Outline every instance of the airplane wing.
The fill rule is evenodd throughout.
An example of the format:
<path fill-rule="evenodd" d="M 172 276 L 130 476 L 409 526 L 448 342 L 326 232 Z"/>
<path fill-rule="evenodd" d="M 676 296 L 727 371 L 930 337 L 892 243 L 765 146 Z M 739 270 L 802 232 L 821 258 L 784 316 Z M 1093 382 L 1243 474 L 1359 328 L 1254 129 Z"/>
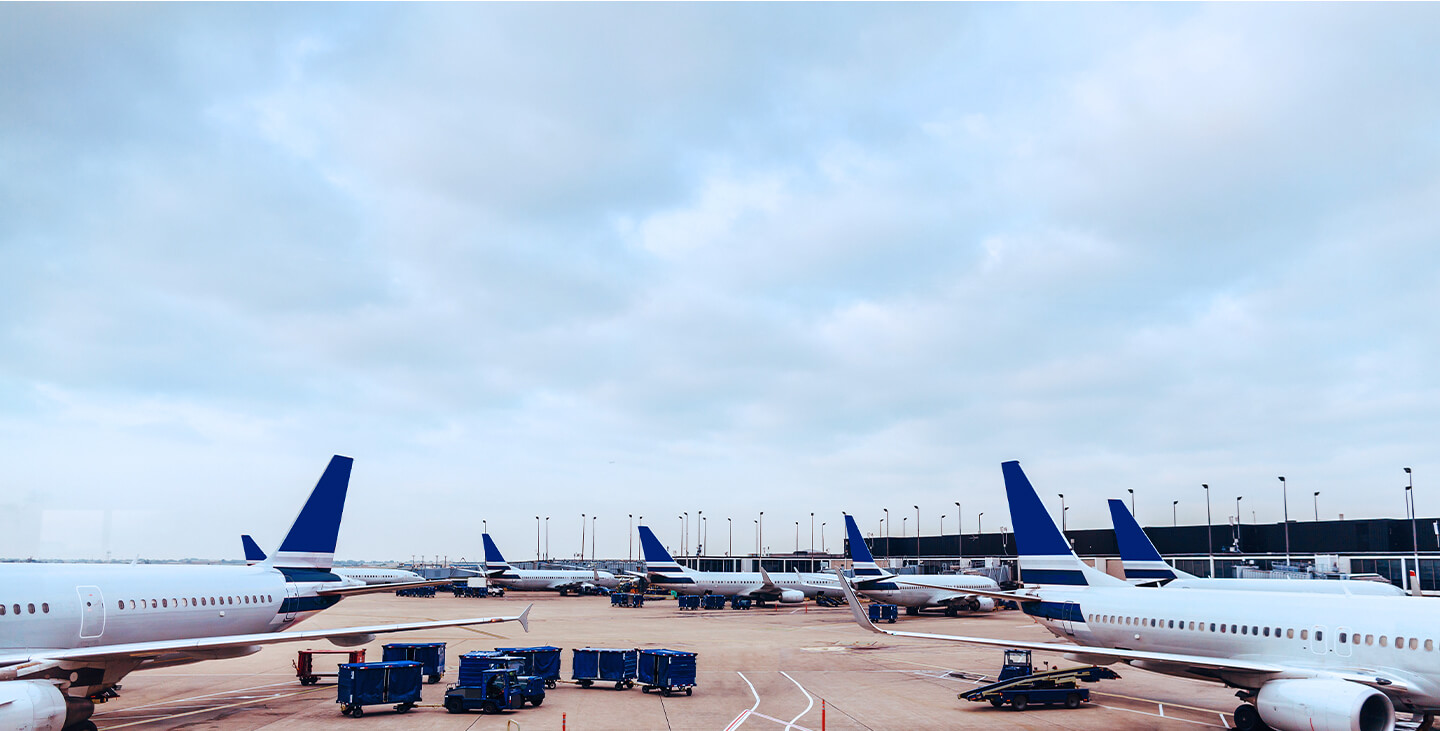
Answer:
<path fill-rule="evenodd" d="M 323 596 L 348 596 L 361 594 L 382 593 L 390 593 L 399 589 L 432 586 L 448 586 L 452 584 L 452 580 L 447 579 L 443 580 L 432 580 L 351 586 L 345 586 L 316 589 L 315 594 Z"/>
<path fill-rule="evenodd" d="M 343 647 L 368 643 L 378 634 L 518 621 L 528 633 L 528 615 L 533 605 L 528 605 L 518 616 L 459 619 L 301 631 L 265 633 L 107 645 L 67 649 L 9 650 L 0 653 L 0 681 L 21 678 L 67 662 L 100 662 L 130 659 L 142 661 L 174 654 L 223 655 L 225 651 L 276 643 L 325 639 Z"/>
<path fill-rule="evenodd" d="M 1031 602 L 1042 601 L 1037 597 L 1024 594 L 1017 594 L 1009 592 L 967 588 L 963 589 L 951 586 L 940 586 L 912 580 L 904 580 L 897 576 L 892 579 L 893 583 L 954 593 L 960 595 L 969 595 L 982 596 L 1005 600 L 1021 602 Z"/>
<path fill-rule="evenodd" d="M 849 585 L 843 585 L 843 590 L 858 625 L 873 632 L 900 637 L 949 641 L 996 647 L 1060 653 L 1093 662 L 1139 661 L 1140 666 L 1159 665 L 1197 670 L 1203 672 L 1231 672 L 1265 674 L 1280 674 L 1288 671 L 1285 667 L 1268 663 L 1217 657 L 1081 646 L 1071 644 L 1049 643 L 887 630 L 877 627 L 869 619 Z"/>

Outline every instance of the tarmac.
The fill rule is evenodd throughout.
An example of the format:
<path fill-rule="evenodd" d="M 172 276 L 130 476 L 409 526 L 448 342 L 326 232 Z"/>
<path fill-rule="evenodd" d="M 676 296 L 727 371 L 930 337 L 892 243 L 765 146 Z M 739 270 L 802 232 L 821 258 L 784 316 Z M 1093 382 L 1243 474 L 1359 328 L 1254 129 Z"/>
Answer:
<path fill-rule="evenodd" d="M 528 635 L 518 623 L 385 635 L 365 647 L 368 660 L 381 660 L 381 645 L 390 642 L 446 642 L 447 673 L 440 683 L 424 686 L 422 706 L 400 715 L 387 706 L 369 706 L 361 719 L 340 716 L 333 677 L 305 687 L 296 680 L 294 664 L 299 649 L 342 649 L 325 642 L 273 644 L 250 656 L 133 673 L 124 679 L 119 698 L 97 706 L 93 719 L 102 730 L 381 729 L 563 729 L 567 730 L 702 729 L 713 731 L 951 729 L 1177 729 L 1228 728 L 1238 700 L 1225 687 L 1114 665 L 1123 678 L 1091 684 L 1092 702 L 1072 711 L 1059 706 L 1016 711 L 957 699 L 957 694 L 991 681 L 1000 670 L 1002 651 L 947 642 L 894 638 L 865 631 L 855 624 L 848 609 L 789 605 L 767 609 L 679 611 L 674 600 L 653 600 L 640 609 L 613 608 L 606 597 L 561 597 L 550 593 L 512 592 L 503 598 L 404 598 L 383 594 L 352 597 L 301 625 L 305 629 L 467 617 L 515 615 L 533 601 Z M 467 651 L 514 646 L 554 645 L 563 648 L 560 687 L 547 692 L 544 704 L 494 715 L 449 713 L 439 706 L 447 685 L 455 680 L 459 656 Z M 572 648 L 585 647 L 658 647 L 698 652 L 695 694 L 666 697 L 599 684 L 584 689 L 570 681 Z M 1054 639 L 1018 610 L 975 615 L 903 617 L 887 628 L 1039 641 Z M 1036 667 L 1076 665 L 1060 656 L 1035 653 Z M 337 656 L 325 656 L 316 666 L 333 671 Z"/>

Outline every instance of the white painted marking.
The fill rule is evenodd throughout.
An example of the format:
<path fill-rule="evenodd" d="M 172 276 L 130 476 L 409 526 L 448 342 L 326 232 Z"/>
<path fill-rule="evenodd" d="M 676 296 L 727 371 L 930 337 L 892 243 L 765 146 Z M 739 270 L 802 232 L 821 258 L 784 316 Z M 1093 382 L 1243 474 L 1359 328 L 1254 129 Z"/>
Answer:
<path fill-rule="evenodd" d="M 780 673 L 798 687 L 806 696 L 808 700 L 808 705 L 803 711 L 795 716 L 786 726 L 787 731 L 795 727 L 795 722 L 808 713 L 814 705 L 814 699 L 803 686 L 786 672 L 782 671 Z"/>
<path fill-rule="evenodd" d="M 737 673 L 750 689 L 755 698 L 755 702 L 751 708 L 743 711 L 726 727 L 725 731 L 733 731 L 742 725 L 749 715 L 753 713 L 758 706 L 760 701 L 760 697 L 751 683 L 743 674 L 737 671 Z"/>

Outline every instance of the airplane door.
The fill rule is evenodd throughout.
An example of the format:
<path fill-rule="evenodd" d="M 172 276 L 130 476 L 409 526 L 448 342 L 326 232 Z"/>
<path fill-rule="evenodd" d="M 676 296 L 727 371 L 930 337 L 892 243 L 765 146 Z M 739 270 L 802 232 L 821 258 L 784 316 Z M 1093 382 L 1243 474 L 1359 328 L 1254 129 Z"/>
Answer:
<path fill-rule="evenodd" d="M 1063 629 L 1067 636 L 1074 636 L 1074 624 L 1083 620 L 1078 603 L 1067 603 L 1058 604 L 1059 614 L 1057 624 Z"/>
<path fill-rule="evenodd" d="M 1326 653 L 1326 636 L 1325 629 L 1320 626 L 1313 626 L 1312 630 L 1313 634 L 1313 639 L 1311 647 L 1314 654 L 1323 655 Z"/>
<path fill-rule="evenodd" d="M 288 609 L 292 610 L 284 613 L 283 618 L 283 622 L 293 622 L 296 618 L 296 612 L 293 611 L 297 603 L 294 599 L 298 596 L 298 589 L 294 583 L 289 582 L 285 583 L 286 597 L 283 601 L 283 609 Z"/>
<path fill-rule="evenodd" d="M 1338 656 L 1345 657 L 1350 657 L 1352 653 L 1352 644 L 1348 635 L 1349 629 L 1345 627 L 1338 627 L 1335 643 L 1335 649 Z"/>
<path fill-rule="evenodd" d="M 79 635 L 82 639 L 98 638 L 103 634 L 106 621 L 104 601 L 100 588 L 96 586 L 77 586 L 77 591 L 80 600 L 81 624 Z"/>

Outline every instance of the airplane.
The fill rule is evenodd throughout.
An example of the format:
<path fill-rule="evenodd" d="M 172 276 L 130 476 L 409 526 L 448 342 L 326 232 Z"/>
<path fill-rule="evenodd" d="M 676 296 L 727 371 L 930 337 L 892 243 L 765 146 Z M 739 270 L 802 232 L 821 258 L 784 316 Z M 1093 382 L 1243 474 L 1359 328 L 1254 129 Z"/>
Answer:
<path fill-rule="evenodd" d="M 485 574 L 487 582 L 496 584 L 512 590 L 525 591 L 557 591 L 563 596 L 573 592 L 579 595 L 591 587 L 615 588 L 620 582 L 611 572 L 597 570 L 563 569 L 530 570 L 513 568 L 506 561 L 488 533 L 482 533 L 485 553 Z"/>
<path fill-rule="evenodd" d="M 868 630 L 894 636 L 1061 653 L 1070 660 L 1092 663 L 1124 662 L 1144 670 L 1223 683 L 1236 689 L 1243 702 L 1232 714 L 1240 731 L 1271 728 L 1281 731 L 1391 731 L 1398 709 L 1422 715 L 1422 728 L 1429 727 L 1438 712 L 1438 628 L 1441 624 L 1441 603 L 1404 597 L 1222 591 L 1171 591 L 1142 589 L 1085 565 L 1071 550 L 1016 461 L 1002 464 L 1024 588 L 1010 594 L 1033 620 L 1072 645 L 879 629 L 870 622 L 850 586 L 842 584 L 856 622 Z"/>
<path fill-rule="evenodd" d="M 415 572 L 407 570 L 364 567 L 345 568 L 341 567 L 332 567 L 331 572 L 343 578 L 368 585 L 387 584 L 389 589 L 407 588 L 413 586 L 441 586 L 451 584 L 451 580 L 427 580 Z M 266 555 L 250 535 L 243 534 L 241 538 L 247 565 L 253 565 L 265 560 Z"/>
<path fill-rule="evenodd" d="M 1257 591 L 1373 595 L 1378 596 L 1406 596 L 1406 592 L 1390 583 L 1360 580 L 1297 580 L 1202 578 L 1174 568 L 1167 564 L 1121 500 L 1111 498 L 1108 502 L 1126 580 L 1138 584 L 1161 584 L 1170 589 L 1216 589 L 1238 591 Z"/>
<path fill-rule="evenodd" d="M 967 590 L 978 589 L 989 592 L 999 592 L 1000 588 L 996 582 L 986 577 L 970 575 L 927 575 L 923 577 L 909 577 L 885 572 L 875 562 L 853 517 L 847 514 L 845 518 L 856 592 L 874 600 L 904 606 L 908 615 L 916 615 L 925 607 L 944 607 L 946 616 L 953 617 L 960 611 L 993 611 L 997 605 L 995 599 L 990 596 L 972 593 Z M 925 584 L 912 584 L 910 578 L 924 578 Z"/>
<path fill-rule="evenodd" d="M 764 568 L 757 572 L 702 572 L 680 566 L 646 525 L 638 526 L 645 567 L 646 577 L 651 585 L 675 591 L 679 594 L 737 596 L 754 599 L 761 603 L 773 601 L 784 604 L 801 603 L 808 597 L 840 594 L 836 580 L 825 574 L 795 572 L 796 580 L 783 579 L 776 581 Z"/>
<path fill-rule="evenodd" d="M 393 587 L 356 585 L 330 572 L 353 461 L 348 456 L 333 456 L 275 554 L 254 566 L 71 564 L 0 564 L 0 728 L 33 731 L 93 731 L 94 699 L 112 697 L 119 681 L 132 671 L 249 655 L 272 643 L 326 639 L 339 646 L 364 645 L 384 633 L 517 621 L 528 631 L 529 605 L 517 616 L 471 618 L 283 632 L 353 594 L 389 592 Z"/>

